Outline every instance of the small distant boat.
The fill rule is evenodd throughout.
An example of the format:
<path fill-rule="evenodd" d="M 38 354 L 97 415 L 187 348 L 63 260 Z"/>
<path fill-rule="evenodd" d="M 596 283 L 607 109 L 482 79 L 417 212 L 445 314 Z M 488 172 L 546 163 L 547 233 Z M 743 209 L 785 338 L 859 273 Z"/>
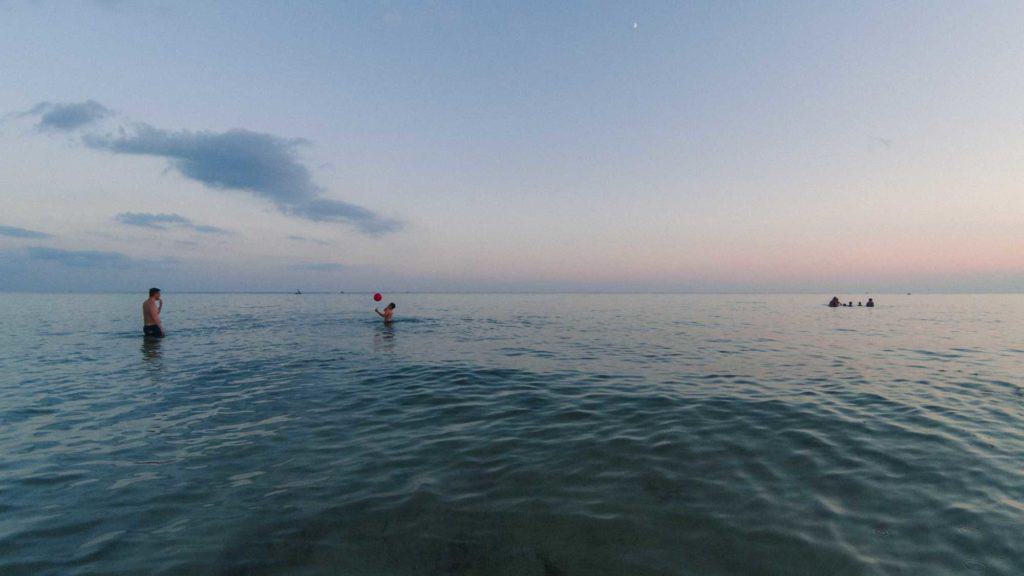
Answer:
<path fill-rule="evenodd" d="M 298 289 L 293 293 L 296 295 L 300 295 L 302 294 L 301 290 L 298 290 Z"/>

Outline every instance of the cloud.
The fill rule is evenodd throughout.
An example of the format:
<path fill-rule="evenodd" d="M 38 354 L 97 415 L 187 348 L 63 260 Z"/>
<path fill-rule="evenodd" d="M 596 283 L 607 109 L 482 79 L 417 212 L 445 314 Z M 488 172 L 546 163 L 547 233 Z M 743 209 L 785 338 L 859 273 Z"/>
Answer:
<path fill-rule="evenodd" d="M 87 135 L 82 139 L 88 147 L 120 154 L 143 155 L 166 158 L 174 169 L 187 178 L 197 181 L 213 189 L 245 191 L 271 202 L 283 213 L 316 222 L 341 222 L 350 224 L 368 235 L 380 235 L 398 230 L 402 223 L 377 214 L 369 209 L 342 201 L 322 197 L 324 190 L 313 182 L 309 170 L 296 157 L 296 149 L 307 142 L 300 139 L 287 139 L 268 134 L 239 129 L 222 132 L 169 131 L 144 124 L 137 124 L 128 131 L 123 130 L 117 135 Z"/>
<path fill-rule="evenodd" d="M 191 221 L 185 217 L 175 214 L 162 214 L 134 213 L 128 212 L 119 214 L 114 218 L 121 224 L 165 230 L 167 224 L 176 224 L 191 225 Z"/>
<path fill-rule="evenodd" d="M 197 232 L 205 234 L 229 234 L 230 232 L 222 228 L 217 227 L 208 225 L 192 225 L 192 229 Z"/>
<path fill-rule="evenodd" d="M 40 239 L 53 237 L 50 234 L 11 226 L 0 225 L 0 236 L 5 236 L 17 238 L 23 238 Z"/>
<path fill-rule="evenodd" d="M 67 250 L 35 246 L 27 248 L 0 251 L 0 291 L 15 290 L 40 291 L 63 291 L 76 292 L 100 290 L 143 290 L 155 284 L 159 286 L 172 285 L 179 281 L 191 281 L 190 269 L 174 258 L 143 259 L 130 257 L 122 253 L 91 250 Z"/>
<path fill-rule="evenodd" d="M 186 217 L 176 214 L 159 214 L 126 212 L 118 214 L 115 218 L 121 224 L 161 230 L 166 230 L 170 227 L 176 227 L 190 229 L 197 232 L 207 234 L 229 234 L 227 230 L 213 226 L 196 224 Z"/>
<path fill-rule="evenodd" d="M 72 131 L 98 121 L 113 114 L 113 111 L 93 100 L 76 103 L 57 103 L 41 102 L 24 114 L 26 116 L 39 116 L 40 120 L 36 125 L 37 130 L 41 131 L 62 132 Z"/>
<path fill-rule="evenodd" d="M 356 205 L 341 201 L 321 198 L 314 198 L 298 204 L 281 208 L 284 212 L 313 221 L 322 222 L 326 221 L 345 222 L 353 223 L 362 231 L 370 235 L 381 235 L 396 231 L 402 227 L 400 222 L 382 217 L 367 209 Z"/>
<path fill-rule="evenodd" d="M 294 235 L 289 235 L 287 238 L 294 241 L 311 243 L 319 245 L 326 246 L 331 245 L 331 243 L 323 240 Z"/>
<path fill-rule="evenodd" d="M 77 251 L 43 247 L 30 247 L 26 251 L 29 259 L 33 261 L 43 261 L 59 263 L 66 266 L 80 268 L 117 268 L 121 269 L 135 266 L 136 262 L 122 253 L 87 250 Z"/>

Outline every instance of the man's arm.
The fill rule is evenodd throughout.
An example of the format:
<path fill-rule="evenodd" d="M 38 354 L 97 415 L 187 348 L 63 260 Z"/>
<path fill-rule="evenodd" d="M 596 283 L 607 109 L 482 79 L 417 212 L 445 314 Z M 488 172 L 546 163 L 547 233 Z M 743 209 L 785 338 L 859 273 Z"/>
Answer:
<path fill-rule="evenodd" d="M 380 309 L 375 308 L 374 310 L 377 315 L 383 318 L 386 318 L 386 316 L 382 313 L 378 310 Z"/>

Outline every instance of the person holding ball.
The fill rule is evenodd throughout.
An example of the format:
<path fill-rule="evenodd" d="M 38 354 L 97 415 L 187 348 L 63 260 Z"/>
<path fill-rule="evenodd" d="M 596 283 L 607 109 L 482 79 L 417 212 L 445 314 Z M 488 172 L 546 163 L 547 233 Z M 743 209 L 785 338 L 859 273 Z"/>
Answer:
<path fill-rule="evenodd" d="M 393 315 L 396 304 L 393 302 L 388 304 L 385 308 L 383 312 L 376 308 L 373 310 L 381 317 L 382 317 L 385 324 L 391 324 Z"/>

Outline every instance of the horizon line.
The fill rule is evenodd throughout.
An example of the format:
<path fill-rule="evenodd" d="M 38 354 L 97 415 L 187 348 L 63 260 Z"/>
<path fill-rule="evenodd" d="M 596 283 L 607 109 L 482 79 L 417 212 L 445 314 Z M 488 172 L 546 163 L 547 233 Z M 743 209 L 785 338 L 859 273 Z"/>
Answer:
<path fill-rule="evenodd" d="M 464 290 L 456 291 L 434 290 L 395 290 L 387 293 L 393 294 L 456 295 L 818 295 L 827 294 L 890 295 L 894 296 L 921 295 L 1024 295 L 1024 290 L 1018 291 L 935 291 L 927 290 L 903 292 L 882 291 L 878 292 L 775 291 L 667 291 L 565 290 Z M 304 291 L 300 293 L 280 290 L 161 290 L 170 294 L 211 295 L 246 294 L 251 295 L 370 295 L 378 292 L 374 290 L 331 291 Z M 8 290 L 0 289 L 0 294 L 66 295 L 71 294 L 94 295 L 145 295 L 148 290 L 83 290 L 79 291 L 29 290 Z"/>

